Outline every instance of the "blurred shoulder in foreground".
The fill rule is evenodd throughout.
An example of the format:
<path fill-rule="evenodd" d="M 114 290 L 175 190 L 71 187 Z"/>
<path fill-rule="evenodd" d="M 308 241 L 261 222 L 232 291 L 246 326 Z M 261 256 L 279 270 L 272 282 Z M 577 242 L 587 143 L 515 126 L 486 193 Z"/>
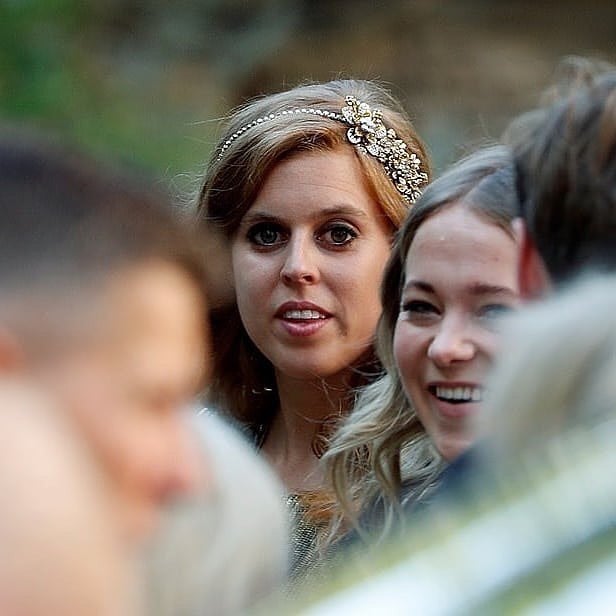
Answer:
<path fill-rule="evenodd" d="M 147 614 L 165 616 L 185 616 L 208 613 L 220 615 L 240 613 L 281 586 L 286 576 L 288 544 L 287 519 L 282 488 L 270 469 L 234 429 L 213 414 L 206 411 L 195 418 L 196 429 L 210 473 L 197 497 L 186 501 L 170 512 L 159 536 L 153 543 L 147 558 L 149 607 Z"/>

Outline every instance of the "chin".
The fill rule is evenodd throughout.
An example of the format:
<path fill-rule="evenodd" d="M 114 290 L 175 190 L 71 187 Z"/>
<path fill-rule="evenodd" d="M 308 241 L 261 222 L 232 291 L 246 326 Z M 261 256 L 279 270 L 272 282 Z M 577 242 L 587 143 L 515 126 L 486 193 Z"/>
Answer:
<path fill-rule="evenodd" d="M 471 448 L 473 442 L 465 441 L 463 442 L 443 443 L 437 447 L 437 448 L 443 459 L 449 463 L 454 461 Z"/>
<path fill-rule="evenodd" d="M 290 365 L 281 366 L 278 370 L 280 373 L 290 378 L 305 381 L 309 381 L 317 379 L 322 380 L 327 380 L 336 377 L 346 371 L 349 366 L 333 366 L 315 362 L 313 363 L 303 362 Z"/>
<path fill-rule="evenodd" d="M 279 373 L 289 378 L 304 381 L 308 381 L 316 379 L 326 379 L 328 376 L 327 372 L 322 370 L 320 366 L 312 366 L 303 364 L 301 365 L 291 365 L 281 366 L 278 370 Z"/>

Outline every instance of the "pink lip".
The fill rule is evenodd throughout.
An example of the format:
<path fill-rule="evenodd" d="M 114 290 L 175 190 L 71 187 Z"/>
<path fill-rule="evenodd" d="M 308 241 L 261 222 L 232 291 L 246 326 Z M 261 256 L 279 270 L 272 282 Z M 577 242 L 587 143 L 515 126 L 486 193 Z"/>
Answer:
<path fill-rule="evenodd" d="M 286 333 L 294 337 L 298 337 L 302 338 L 312 336 L 326 326 L 332 316 L 330 313 L 319 306 L 310 302 L 300 301 L 291 301 L 283 303 L 276 311 L 275 317 L 281 323 L 282 327 Z M 315 311 L 321 314 L 323 318 L 317 319 L 293 319 L 285 318 L 284 315 L 289 311 L 300 311 L 307 310 Z"/>

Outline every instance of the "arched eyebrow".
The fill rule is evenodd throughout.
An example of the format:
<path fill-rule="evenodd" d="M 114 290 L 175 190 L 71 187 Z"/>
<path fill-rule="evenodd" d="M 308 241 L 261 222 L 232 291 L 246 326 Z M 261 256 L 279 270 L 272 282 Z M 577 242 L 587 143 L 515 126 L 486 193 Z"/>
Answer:
<path fill-rule="evenodd" d="M 316 220 L 338 216 L 346 217 L 347 216 L 360 218 L 364 219 L 370 217 L 367 212 L 359 208 L 348 205 L 336 205 L 331 207 L 316 211 L 311 218 Z M 279 217 L 265 211 L 256 210 L 247 212 L 242 221 L 242 225 L 250 225 L 257 222 L 270 222 L 283 224 L 284 220 Z"/>
<path fill-rule="evenodd" d="M 511 297 L 517 296 L 517 293 L 512 289 L 508 287 L 477 282 L 470 285 L 468 288 L 469 293 L 475 297 L 490 295 L 501 295 Z M 435 294 L 434 286 L 424 281 L 412 279 L 405 283 L 403 290 L 405 292 L 411 289 L 415 289 L 430 294 Z"/>
<path fill-rule="evenodd" d="M 435 292 L 433 286 L 426 282 L 419 280 L 415 280 L 411 279 L 406 282 L 403 288 L 403 292 L 407 291 L 411 289 L 416 289 L 424 292 L 430 294 L 434 294 Z"/>
<path fill-rule="evenodd" d="M 347 205 L 343 205 L 339 206 L 334 206 L 320 211 L 318 217 L 345 216 L 353 216 L 362 218 L 366 218 L 369 216 L 367 212 L 359 208 Z"/>
<path fill-rule="evenodd" d="M 473 283 L 469 288 L 470 293 L 474 296 L 495 295 L 517 296 L 514 290 L 508 287 L 483 283 Z"/>

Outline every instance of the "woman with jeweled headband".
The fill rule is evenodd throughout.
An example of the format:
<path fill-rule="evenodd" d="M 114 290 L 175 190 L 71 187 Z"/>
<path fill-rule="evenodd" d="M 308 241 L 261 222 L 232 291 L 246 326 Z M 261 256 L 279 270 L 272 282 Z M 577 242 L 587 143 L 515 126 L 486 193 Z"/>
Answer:
<path fill-rule="evenodd" d="M 331 498 L 318 462 L 338 421 L 353 405 L 355 388 L 371 380 L 378 368 L 373 353 L 374 332 L 381 310 L 378 288 L 395 232 L 429 180 L 430 167 L 425 148 L 401 107 L 384 88 L 367 81 L 342 80 L 302 86 L 250 102 L 232 114 L 206 171 L 198 203 L 199 223 L 219 231 L 229 248 L 233 289 L 228 300 L 212 310 L 211 318 L 215 355 L 210 401 L 246 427 L 260 450 L 271 463 L 285 485 L 294 522 L 293 569 L 298 573 L 315 559 L 314 545 L 319 528 L 327 526 L 327 520 L 309 516 L 310 512 L 328 510 L 321 505 Z"/>

